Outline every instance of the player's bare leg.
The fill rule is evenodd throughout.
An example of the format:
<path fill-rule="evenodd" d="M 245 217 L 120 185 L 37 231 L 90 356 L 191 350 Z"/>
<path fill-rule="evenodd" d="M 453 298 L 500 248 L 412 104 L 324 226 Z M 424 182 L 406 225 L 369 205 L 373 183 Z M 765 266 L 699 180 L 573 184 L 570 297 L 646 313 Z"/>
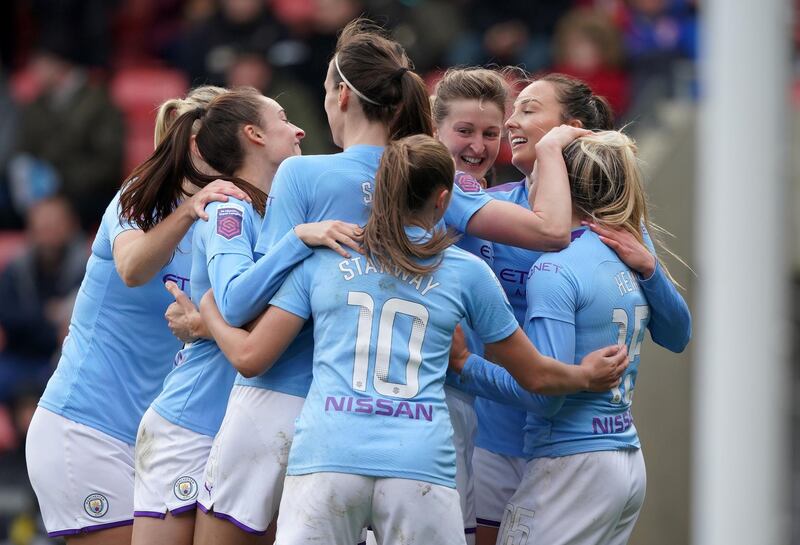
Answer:
<path fill-rule="evenodd" d="M 274 541 L 275 536 L 274 523 L 269 527 L 264 535 L 255 534 L 242 529 L 231 522 L 215 517 L 212 512 L 207 513 L 197 512 L 194 537 L 194 545 L 271 545 Z"/>
<path fill-rule="evenodd" d="M 499 532 L 499 528 L 478 525 L 476 532 L 476 545 L 494 545 L 496 544 Z"/>
<path fill-rule="evenodd" d="M 145 517 L 135 517 L 132 536 L 131 545 L 149 545 L 155 543 L 161 543 L 165 545 L 192 545 L 195 526 L 195 510 L 174 516 L 168 512 L 164 519 Z"/>

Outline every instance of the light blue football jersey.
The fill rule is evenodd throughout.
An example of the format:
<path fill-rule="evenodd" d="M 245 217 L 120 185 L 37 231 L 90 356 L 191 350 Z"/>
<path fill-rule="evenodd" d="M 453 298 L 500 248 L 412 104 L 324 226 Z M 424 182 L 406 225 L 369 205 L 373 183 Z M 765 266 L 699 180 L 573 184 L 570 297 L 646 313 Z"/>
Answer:
<path fill-rule="evenodd" d="M 475 401 L 478 429 L 475 442 L 476 446 L 492 452 L 514 457 L 524 457 L 524 430 L 526 419 L 526 411 L 479 396 Z M 527 308 L 526 287 L 529 270 L 542 253 L 504 244 L 494 243 L 492 268 L 507 296 L 520 326 L 524 326 L 524 319 Z M 524 178 L 520 181 L 507 183 L 487 189 L 487 194 L 493 198 L 513 203 L 530 210 L 528 189 Z"/>
<path fill-rule="evenodd" d="M 135 441 L 138 426 L 143 414 L 160 390 L 174 358 L 181 345 L 168 329 L 163 315 L 173 298 L 164 287 L 165 282 L 171 280 L 184 290 L 189 289 L 192 230 L 183 238 L 169 263 L 143 286 L 127 288 L 116 271 L 112 251 L 114 240 L 121 232 L 136 228 L 119 220 L 119 194 L 116 195 L 104 213 L 78 294 L 59 363 L 38 405 L 67 418 L 86 425 L 132 445 Z"/>
<path fill-rule="evenodd" d="M 267 213 L 255 249 L 257 255 L 265 254 L 298 224 L 328 220 L 336 220 L 365 225 L 371 207 L 375 176 L 384 147 L 355 144 L 340 154 L 292 157 L 285 160 L 278 169 L 269 196 Z M 236 384 L 265 388 L 304 397 L 311 382 L 311 364 L 313 353 L 313 333 L 311 324 L 307 324 L 295 340 L 267 373 L 250 379 L 237 375 Z M 456 189 L 444 220 L 455 229 L 464 230 L 471 216 L 490 200 L 485 194 L 469 195 Z M 263 300 L 258 299 L 239 309 L 239 319 L 253 319 L 265 306 Z M 270 262 L 262 263 L 260 258 L 256 266 L 271 267 Z M 255 278 L 260 274 L 257 269 L 246 273 Z"/>
<path fill-rule="evenodd" d="M 294 270 L 271 304 L 304 318 L 314 318 L 314 380 L 297 425 L 286 474 L 295 475 L 330 471 L 382 477 L 408 478 L 455 487 L 455 454 L 452 442 L 452 430 L 443 390 L 453 329 L 464 318 L 485 342 L 495 342 L 510 336 L 518 327 L 505 297 L 487 265 L 471 255 L 454 247 L 444 251 L 442 264 L 432 275 L 412 275 L 384 269 L 361 255 L 347 260 L 329 250 L 319 250 Z M 408 228 L 411 236 L 424 237 L 422 229 Z"/>
<path fill-rule="evenodd" d="M 477 395 L 485 395 L 528 408 L 524 451 L 529 458 L 564 456 L 584 452 L 640 447 L 631 412 L 631 402 L 638 372 L 640 347 L 649 321 L 650 310 L 635 274 L 591 231 L 580 229 L 569 247 L 561 252 L 543 254 L 532 269 L 528 285 L 529 308 L 526 317 L 526 331 L 543 354 L 577 364 L 591 351 L 613 344 L 628 344 L 629 366 L 619 387 L 603 393 L 582 392 L 562 397 L 536 396 L 525 391 L 502 369 L 476 357 L 469 358 L 461 379 L 473 386 Z"/>
<path fill-rule="evenodd" d="M 229 396 L 237 372 L 214 341 L 209 339 L 200 339 L 187 346 L 176 355 L 174 368 L 165 379 L 163 389 L 152 405 L 153 409 L 168 421 L 197 433 L 212 436 L 216 435 L 225 413 Z M 191 282 L 191 298 L 197 305 L 207 289 L 214 288 L 216 296 L 219 285 L 230 283 L 232 275 L 242 266 L 247 267 L 254 263 L 253 250 L 263 219 L 249 203 L 230 197 L 227 203 L 214 202 L 205 207 L 209 218 L 207 222 L 196 222 L 193 239 Z M 224 256 L 227 260 L 215 259 Z"/>

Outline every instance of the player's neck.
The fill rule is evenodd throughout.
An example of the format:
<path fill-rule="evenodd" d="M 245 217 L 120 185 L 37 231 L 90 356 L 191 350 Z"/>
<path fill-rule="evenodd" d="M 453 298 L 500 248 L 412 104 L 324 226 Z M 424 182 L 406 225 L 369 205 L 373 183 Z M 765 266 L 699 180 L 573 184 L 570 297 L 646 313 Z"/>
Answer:
<path fill-rule="evenodd" d="M 364 118 L 348 120 L 345 125 L 342 141 L 343 150 L 355 145 L 362 145 L 385 146 L 388 142 L 388 127 L 382 123 L 369 121 Z"/>
<path fill-rule="evenodd" d="M 256 187 L 267 193 L 271 190 L 271 184 L 278 166 L 268 162 L 254 161 L 246 161 L 244 165 L 234 173 L 235 176 L 244 180 Z"/>

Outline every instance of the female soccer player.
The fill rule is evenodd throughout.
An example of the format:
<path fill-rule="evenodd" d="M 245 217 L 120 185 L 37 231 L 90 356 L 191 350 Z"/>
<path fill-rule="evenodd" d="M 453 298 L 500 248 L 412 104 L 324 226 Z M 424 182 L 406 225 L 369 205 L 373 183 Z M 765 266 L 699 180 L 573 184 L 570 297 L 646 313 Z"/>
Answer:
<path fill-rule="evenodd" d="M 537 144 L 542 136 L 554 127 L 564 123 L 594 130 L 608 130 L 613 128 L 613 115 L 605 99 L 593 94 L 590 88 L 578 80 L 557 74 L 550 74 L 531 83 L 521 92 L 515 103 L 513 112 L 506 124 L 512 144 L 512 163 L 527 176 L 524 180 L 491 188 L 486 193 L 493 198 L 528 207 L 537 194 L 539 182 L 534 167 L 537 161 Z M 477 545 L 491 545 L 495 543 L 505 505 L 522 479 L 526 460 L 523 448 L 523 431 L 526 416 L 523 410 L 478 397 L 475 402 L 478 427 L 473 463 L 476 482 Z M 673 351 L 682 351 L 690 339 L 691 319 L 686 303 L 657 265 L 656 257 L 647 248 L 652 245 L 646 232 L 644 245 L 623 229 L 603 229 L 601 239 L 612 247 L 629 267 L 639 273 L 638 279 L 653 312 L 650 328 L 655 342 Z M 542 252 L 503 244 L 491 244 L 492 267 L 507 295 L 520 324 L 524 327 L 524 319 L 527 308 L 526 284 L 529 271 Z"/>
<path fill-rule="evenodd" d="M 189 282 L 191 227 L 209 202 L 246 197 L 245 193 L 228 182 L 217 181 L 201 189 L 189 185 L 179 192 L 183 202 L 174 201 L 161 210 L 138 208 L 149 221 L 145 228 L 135 225 L 129 212 L 146 192 L 157 192 L 160 188 L 142 179 L 140 193 L 126 195 L 127 183 L 105 211 L 77 298 L 59 364 L 45 390 L 31 424 L 26 445 L 26 456 L 30 478 L 49 534 L 85 544 L 130 542 L 133 508 L 135 435 L 141 416 L 160 390 L 180 344 L 165 326 L 162 316 L 171 298 L 164 288 L 164 281 Z M 198 105 L 217 91 L 206 88 L 184 100 Z"/>
<path fill-rule="evenodd" d="M 280 163 L 287 157 L 299 154 L 303 131 L 289 122 L 279 104 L 252 89 L 243 88 L 231 91 L 213 100 L 204 108 L 198 108 L 179 117 L 166 137 L 169 145 L 158 148 L 141 176 L 161 181 L 159 187 L 167 188 L 180 178 L 201 185 L 215 176 L 203 176 L 192 165 L 189 135 L 195 122 L 200 124 L 195 137 L 197 149 L 208 165 L 218 173 L 248 185 L 252 204 L 236 199 L 209 205 L 206 210 L 210 221 L 196 225 L 193 237 L 191 287 L 196 302 L 205 291 L 221 282 L 227 282 L 233 271 L 252 264 L 252 251 L 263 214 L 272 178 Z M 196 500 L 212 441 L 223 418 L 235 372 L 212 340 L 200 339 L 177 354 L 176 366 L 165 379 L 162 391 L 142 418 L 137 435 L 133 543 L 192 543 Z M 289 262 L 293 248 L 316 243 L 333 229 L 343 228 L 350 232 L 356 225 L 340 225 L 330 224 L 298 225 L 265 259 L 277 255 Z"/>
<path fill-rule="evenodd" d="M 454 489 L 455 463 L 451 428 L 442 387 L 453 330 L 465 318 L 522 382 L 535 390 L 570 391 L 588 384 L 587 375 L 600 378 L 595 387 L 614 380 L 616 362 L 626 360 L 625 351 L 614 345 L 588 356 L 580 374 L 569 373 L 571 367 L 540 356 L 522 333 L 501 290 L 485 262 L 450 246 L 454 239 L 443 229 L 436 229 L 447 208 L 453 184 L 453 162 L 445 147 L 429 136 L 415 135 L 388 144 L 375 180 L 372 211 L 364 230 L 364 256 L 346 260 L 333 252 L 317 251 L 293 271 L 251 333 L 228 326 L 214 306 L 213 296 L 204 296 L 201 306 L 207 324 L 232 363 L 245 375 L 256 375 L 266 370 L 313 315 L 315 344 L 313 380 L 290 453 L 286 483 L 279 514 L 277 544 L 287 545 L 314 542 L 353 544 L 366 524 L 371 524 L 379 543 L 421 542 L 443 544 L 465 544 L 458 494 Z"/>
<path fill-rule="evenodd" d="M 334 142 L 345 152 L 327 156 L 290 157 L 280 165 L 272 187 L 266 218 L 256 246 L 256 255 L 263 255 L 297 224 L 334 218 L 362 225 L 366 222 L 372 201 L 373 180 L 384 146 L 390 141 L 411 134 L 432 134 L 430 106 L 423 80 L 410 69 L 410 62 L 401 46 L 361 19 L 348 25 L 341 34 L 325 80 L 325 107 Z M 196 536 L 209 542 L 246 543 L 265 532 L 276 511 L 282 489 L 287 455 L 294 433 L 294 423 L 310 386 L 313 343 L 311 326 L 305 328 L 270 371 L 252 378 L 237 377 L 219 433 L 214 440 L 198 502 L 210 516 L 198 517 Z M 533 243 L 548 248 L 559 248 L 568 243 L 569 195 L 561 149 L 571 138 L 552 139 L 543 146 L 542 204 L 535 214 L 509 203 L 495 203 L 483 195 L 471 195 L 456 189 L 444 220 L 463 232 L 474 224 L 515 243 Z M 258 316 L 274 293 L 274 287 L 262 281 L 273 274 L 270 269 L 284 264 L 261 259 L 214 295 L 227 322 L 238 327 Z M 243 456 L 258 462 L 261 469 L 255 473 L 239 462 Z M 268 420 L 258 417 L 266 412 L 274 416 Z"/>
<path fill-rule="evenodd" d="M 635 273 L 593 232 L 580 225 L 583 220 L 625 230 L 643 244 L 642 226 L 649 226 L 645 196 L 633 142 L 621 132 L 607 131 L 579 139 L 565 149 L 573 198 L 573 242 L 565 251 L 543 254 L 532 268 L 527 293 L 526 333 L 543 352 L 565 361 L 579 361 L 582 355 L 614 339 L 628 346 L 629 367 L 620 386 L 603 393 L 584 392 L 563 397 L 534 396 L 523 390 L 504 370 L 478 357 L 461 353 L 450 361 L 474 393 L 523 407 L 528 411 L 524 450 L 529 460 L 522 482 L 507 505 L 500 531 L 500 541 L 531 544 L 626 544 L 644 499 L 645 481 L 644 465 L 630 407 L 639 365 L 639 351 L 652 311 Z"/>

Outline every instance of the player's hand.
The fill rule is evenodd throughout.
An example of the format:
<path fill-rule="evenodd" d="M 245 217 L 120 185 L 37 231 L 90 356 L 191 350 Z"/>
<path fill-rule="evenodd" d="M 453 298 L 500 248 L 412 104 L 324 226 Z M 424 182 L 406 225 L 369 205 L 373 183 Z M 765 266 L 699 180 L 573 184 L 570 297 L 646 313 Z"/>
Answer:
<path fill-rule="evenodd" d="M 174 303 L 170 304 L 165 313 L 165 317 L 169 328 L 175 337 L 186 343 L 193 342 L 202 337 L 210 337 L 208 332 L 198 310 L 185 293 L 173 282 L 166 282 L 165 287 L 175 299 Z"/>
<path fill-rule="evenodd" d="M 622 375 L 628 366 L 627 347 L 623 345 L 612 345 L 590 353 L 583 358 L 580 365 L 586 375 L 586 390 L 596 392 L 604 392 L 618 385 Z"/>
<path fill-rule="evenodd" d="M 186 201 L 193 219 L 197 219 L 208 220 L 208 215 L 205 211 L 205 207 L 211 202 L 227 202 L 229 196 L 231 196 L 244 201 L 251 202 L 250 198 L 245 192 L 229 181 L 221 180 L 215 180 L 201 189 Z"/>
<path fill-rule="evenodd" d="M 364 253 L 360 245 L 363 235 L 363 229 L 358 225 L 335 220 L 328 220 L 319 222 L 297 225 L 294 229 L 297 236 L 308 246 L 326 246 L 346 258 L 351 258 L 350 253 L 342 245 L 346 246 L 359 253 Z"/>
<path fill-rule="evenodd" d="M 655 271 L 656 263 L 656 258 L 634 235 L 625 229 L 614 227 L 603 227 L 591 222 L 581 221 L 582 225 L 588 226 L 593 231 L 598 234 L 601 241 L 611 248 L 628 267 L 638 273 L 644 278 L 650 278 Z"/>
<path fill-rule="evenodd" d="M 471 354 L 468 350 L 464 333 L 460 325 L 458 325 L 455 329 L 451 346 L 449 362 L 449 369 L 454 372 L 460 374 L 468 358 Z"/>
<path fill-rule="evenodd" d="M 535 146 L 537 150 L 552 148 L 559 150 L 563 150 L 566 146 L 578 138 L 592 134 L 592 132 L 585 129 L 563 124 L 549 130 L 539 141 Z"/>

